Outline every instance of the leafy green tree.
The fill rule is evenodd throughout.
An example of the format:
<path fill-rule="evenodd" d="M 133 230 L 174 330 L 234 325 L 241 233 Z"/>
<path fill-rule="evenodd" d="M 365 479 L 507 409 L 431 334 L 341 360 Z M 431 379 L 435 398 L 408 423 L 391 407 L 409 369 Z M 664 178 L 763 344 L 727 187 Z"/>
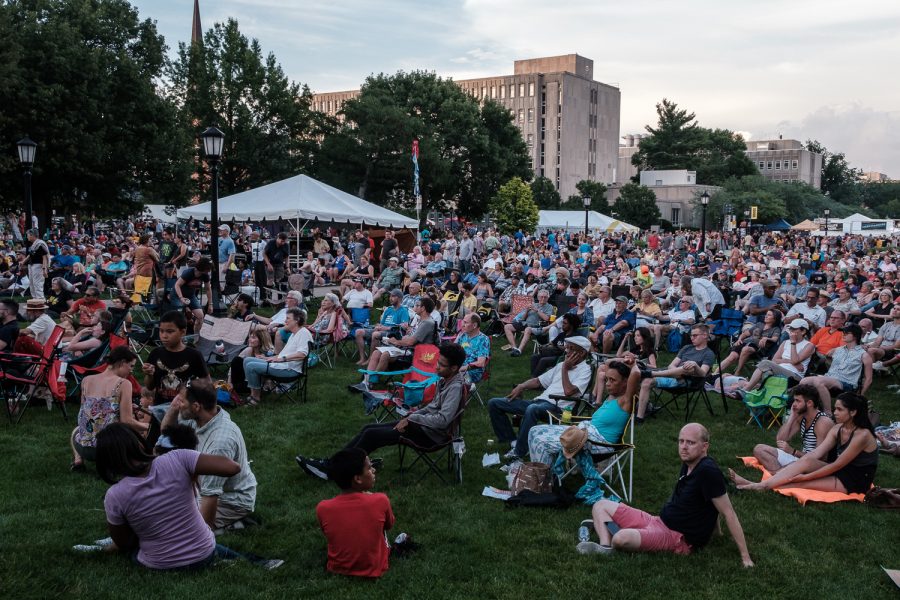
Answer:
<path fill-rule="evenodd" d="M 617 219 L 643 229 L 649 229 L 651 225 L 660 224 L 661 214 L 657 205 L 655 193 L 648 187 L 633 183 L 629 183 L 622 186 L 619 196 L 612 208 L 612 212 L 617 214 Z"/>
<path fill-rule="evenodd" d="M 33 175 L 34 208 L 44 225 L 53 208 L 60 214 L 99 215 L 122 215 L 137 209 L 142 202 L 169 203 L 187 192 L 191 165 L 188 139 L 179 127 L 174 105 L 156 92 L 164 67 L 166 46 L 151 20 L 139 20 L 137 10 L 124 0 L 24 0 L 0 3 L 0 34 L 4 40 L 0 56 L 0 138 L 14 141 L 27 134 L 39 144 Z M 21 208 L 21 171 L 14 155 L 0 158 L 0 200 L 8 208 Z"/>
<path fill-rule="evenodd" d="M 345 103 L 342 110 L 343 122 L 332 132 L 325 135 L 316 163 L 316 175 L 328 183 L 376 203 L 399 209 L 408 209 L 414 206 L 411 148 L 413 140 L 419 139 L 420 189 L 424 216 L 431 210 L 448 210 L 451 204 L 462 217 L 477 218 L 483 215 L 488 202 L 497 192 L 501 183 L 517 176 L 525 180 L 531 179 L 530 157 L 508 110 L 490 100 L 482 105 L 452 82 L 426 72 L 400 73 L 390 76 L 382 74 L 368 77 L 357 97 Z"/>
<path fill-rule="evenodd" d="M 821 175 L 821 191 L 830 195 L 836 200 L 849 199 L 855 191 L 855 187 L 860 185 L 859 178 L 862 174 L 862 170 L 850 167 L 844 153 L 833 153 L 817 140 L 806 140 L 806 146 L 809 151 L 815 152 L 823 155 L 823 163 Z"/>
<path fill-rule="evenodd" d="M 542 210 L 559 210 L 561 205 L 561 199 L 560 195 L 552 181 L 545 177 L 536 177 L 531 184 L 531 189 L 535 203 Z"/>
<path fill-rule="evenodd" d="M 725 129 L 707 129 L 699 126 L 695 118 L 695 114 L 679 108 L 675 102 L 664 99 L 656 107 L 658 118 L 657 127 L 646 126 L 646 130 L 652 135 L 641 140 L 639 149 L 632 157 L 632 164 L 640 170 L 678 170 L 682 169 L 696 171 L 698 184 L 719 185 L 730 177 L 741 177 L 758 173 L 754 163 L 747 158 L 745 141 L 740 135 Z"/>
<path fill-rule="evenodd" d="M 732 205 L 732 211 L 739 219 L 743 218 L 744 211 L 755 205 L 758 211 L 757 222 L 767 224 L 782 218 L 793 224 L 809 219 L 821 217 L 825 208 L 829 208 L 833 217 L 838 218 L 845 217 L 855 212 L 855 208 L 837 202 L 825 196 L 818 190 L 802 182 L 782 182 L 772 181 L 760 176 L 755 177 L 733 178 L 726 181 L 721 190 L 712 194 L 707 210 L 708 224 L 721 224 L 725 205 Z M 702 209 L 698 197 L 693 200 L 694 209 L 698 215 Z"/>
<path fill-rule="evenodd" d="M 601 182 L 586 180 L 581 180 L 576 184 L 576 188 L 579 192 L 580 198 L 587 197 L 591 198 L 591 205 L 589 209 L 608 216 L 610 210 L 606 197 L 607 189 L 606 185 Z"/>
<path fill-rule="evenodd" d="M 867 183 L 863 185 L 863 194 L 865 205 L 871 208 L 878 216 L 883 217 L 900 218 L 900 210 L 896 210 L 900 202 L 900 183 Z"/>
<path fill-rule="evenodd" d="M 170 85 L 165 92 L 180 108 L 180 121 L 194 139 L 208 126 L 216 124 L 225 134 L 222 163 L 220 169 L 220 190 L 223 195 L 239 192 L 311 170 L 320 135 L 328 129 L 328 120 L 311 109 L 311 93 L 307 87 L 289 81 L 273 54 L 264 55 L 258 41 L 242 35 L 237 20 L 230 19 L 223 24 L 218 23 L 205 33 L 203 44 L 180 44 L 177 58 L 169 70 Z"/>
<path fill-rule="evenodd" d="M 538 224 L 539 218 L 539 210 L 537 205 L 534 201 L 531 189 L 522 179 L 515 177 L 499 188 L 497 193 L 490 202 L 490 209 L 498 229 L 502 233 L 512 234 L 520 229 L 524 232 L 529 233 L 534 232 Z"/>

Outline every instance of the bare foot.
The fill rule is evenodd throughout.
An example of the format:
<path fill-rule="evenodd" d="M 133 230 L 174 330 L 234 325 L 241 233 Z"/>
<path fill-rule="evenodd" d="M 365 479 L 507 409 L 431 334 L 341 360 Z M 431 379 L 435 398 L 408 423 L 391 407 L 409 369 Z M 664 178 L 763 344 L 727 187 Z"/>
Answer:
<path fill-rule="evenodd" d="M 763 483 L 754 483 L 749 481 L 745 484 L 741 484 L 737 485 L 737 489 L 741 490 L 762 491 L 766 491 L 767 489 Z"/>
<path fill-rule="evenodd" d="M 728 471 L 728 476 L 735 484 L 739 489 L 743 489 L 740 487 L 754 483 L 749 480 L 737 474 L 733 469 L 729 468 Z"/>

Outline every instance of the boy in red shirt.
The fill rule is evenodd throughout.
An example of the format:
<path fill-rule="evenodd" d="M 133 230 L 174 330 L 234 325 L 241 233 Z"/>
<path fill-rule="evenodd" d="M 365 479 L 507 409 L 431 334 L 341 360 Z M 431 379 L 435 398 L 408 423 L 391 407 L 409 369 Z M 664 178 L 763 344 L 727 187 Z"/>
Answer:
<path fill-rule="evenodd" d="M 395 520 L 388 497 L 384 494 L 370 492 L 375 482 L 375 470 L 365 451 L 360 448 L 349 448 L 337 452 L 329 462 L 329 478 L 336 483 L 341 490 L 341 494 L 332 499 L 320 501 L 316 509 L 317 517 L 328 543 L 327 571 L 346 575 L 378 578 L 388 569 L 389 545 L 385 533 L 392 528 Z"/>

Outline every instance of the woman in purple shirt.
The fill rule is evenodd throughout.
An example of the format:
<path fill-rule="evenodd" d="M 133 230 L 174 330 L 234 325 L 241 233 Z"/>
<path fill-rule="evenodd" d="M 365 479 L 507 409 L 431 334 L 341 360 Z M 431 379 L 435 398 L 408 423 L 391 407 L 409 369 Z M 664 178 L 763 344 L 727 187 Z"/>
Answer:
<path fill-rule="evenodd" d="M 115 423 L 103 429 L 97 436 L 97 469 L 102 478 L 113 485 L 106 493 L 104 504 L 110 537 L 118 549 L 135 553 L 135 562 L 154 570 L 191 570 L 209 566 L 217 558 L 228 559 L 243 558 L 270 569 L 280 566 L 284 561 L 263 559 L 250 555 L 242 555 L 216 543 L 214 534 L 203 520 L 198 508 L 193 480 L 198 475 L 230 477 L 240 472 L 240 465 L 227 458 L 179 448 L 156 458 L 148 452 L 142 439 L 129 427 L 120 423 Z"/>

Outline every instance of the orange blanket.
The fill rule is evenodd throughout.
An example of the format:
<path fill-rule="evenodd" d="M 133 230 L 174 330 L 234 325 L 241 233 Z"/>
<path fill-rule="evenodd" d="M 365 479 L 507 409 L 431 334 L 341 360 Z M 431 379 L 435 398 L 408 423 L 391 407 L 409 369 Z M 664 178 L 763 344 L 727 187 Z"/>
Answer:
<path fill-rule="evenodd" d="M 796 488 L 787 487 L 773 490 L 783 495 L 795 498 L 802 506 L 811 501 L 829 503 L 844 501 L 853 501 L 864 502 L 864 494 L 848 494 L 837 492 L 827 492 Z M 772 475 L 753 457 L 739 457 L 746 466 L 755 468 L 761 471 L 763 481 L 769 479 Z"/>

